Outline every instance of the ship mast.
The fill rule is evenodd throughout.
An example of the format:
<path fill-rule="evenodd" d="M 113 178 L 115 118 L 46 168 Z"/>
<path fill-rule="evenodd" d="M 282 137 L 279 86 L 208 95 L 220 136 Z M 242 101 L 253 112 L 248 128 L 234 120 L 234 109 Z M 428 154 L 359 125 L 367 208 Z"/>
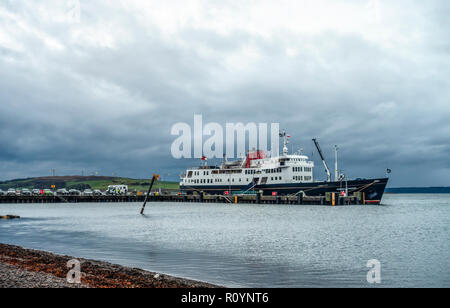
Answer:
<path fill-rule="evenodd" d="M 282 131 L 284 132 L 280 133 L 280 137 L 284 138 L 283 139 L 283 156 L 287 156 L 288 154 L 288 149 L 287 145 L 289 144 L 289 140 L 288 140 L 290 136 L 287 135 L 286 131 Z"/>
<path fill-rule="evenodd" d="M 338 147 L 339 146 L 335 145 L 335 182 L 338 182 L 339 181 L 338 162 Z"/>

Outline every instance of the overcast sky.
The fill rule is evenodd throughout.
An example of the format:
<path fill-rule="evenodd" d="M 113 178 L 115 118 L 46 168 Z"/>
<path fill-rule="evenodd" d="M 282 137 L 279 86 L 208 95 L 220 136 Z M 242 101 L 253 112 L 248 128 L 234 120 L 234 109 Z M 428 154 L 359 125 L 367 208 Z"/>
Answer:
<path fill-rule="evenodd" d="M 387 167 L 393 169 L 391 186 L 450 185 L 450 0 L 416 1 L 412 0 L 380 1 L 349 0 L 273 1 L 143 1 L 127 0 L 121 1 L 79 0 L 80 16 L 77 16 L 77 1 L 34 1 L 0 0 L 0 180 L 49 174 L 54 167 L 59 175 L 98 173 L 143 178 L 156 171 L 173 180 L 187 167 L 198 164 L 198 160 L 176 160 L 171 157 L 170 146 L 175 137 L 170 135 L 170 127 L 177 122 L 193 123 L 194 113 L 203 115 L 204 122 L 277 122 L 291 134 L 294 148 L 302 147 L 309 156 L 314 150 L 311 138 L 318 137 L 331 166 L 334 144 L 340 145 L 341 167 L 350 177 L 376 177 L 384 175 Z M 325 177 L 318 155 L 314 153 L 317 179 Z"/>

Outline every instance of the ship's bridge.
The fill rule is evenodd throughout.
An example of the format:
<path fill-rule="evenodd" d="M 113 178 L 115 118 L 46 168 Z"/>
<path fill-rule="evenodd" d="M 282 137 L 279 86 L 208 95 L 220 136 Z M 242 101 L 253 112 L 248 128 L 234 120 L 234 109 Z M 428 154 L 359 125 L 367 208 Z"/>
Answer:
<path fill-rule="evenodd" d="M 314 162 L 308 160 L 308 156 L 302 155 L 285 155 L 279 157 L 259 159 L 251 161 L 250 168 L 274 168 L 283 167 L 296 166 L 309 167 L 314 168 Z"/>

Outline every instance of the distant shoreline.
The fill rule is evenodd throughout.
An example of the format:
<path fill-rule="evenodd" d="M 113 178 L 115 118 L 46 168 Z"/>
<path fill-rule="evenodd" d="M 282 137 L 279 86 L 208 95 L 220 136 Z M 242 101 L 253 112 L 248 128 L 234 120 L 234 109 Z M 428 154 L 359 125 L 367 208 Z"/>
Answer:
<path fill-rule="evenodd" d="M 385 193 L 390 194 L 450 194 L 450 187 L 402 187 L 398 188 L 386 188 Z"/>
<path fill-rule="evenodd" d="M 19 179 L 0 181 L 0 189 L 5 191 L 11 188 L 16 189 L 60 189 L 64 188 L 68 190 L 73 189 L 81 190 L 88 189 L 105 191 L 109 185 L 127 185 L 129 191 L 147 191 L 151 181 L 151 179 L 136 179 L 124 177 L 102 176 L 96 176 L 92 175 L 88 176 L 82 176 L 76 175 L 74 176 L 56 176 L 34 177 Z M 153 186 L 154 189 L 171 190 L 179 190 L 179 183 L 162 179 Z"/>
<path fill-rule="evenodd" d="M 105 190 L 108 185 L 123 184 L 127 185 L 130 191 L 134 190 L 139 191 L 147 191 L 151 179 L 136 179 L 123 177 L 103 176 L 93 176 L 95 175 L 83 176 L 76 175 L 74 176 L 54 176 L 34 177 L 19 179 L 0 181 L 0 189 L 5 191 L 10 188 L 15 188 L 42 189 L 49 188 L 54 185 L 55 189 L 66 188 L 85 189 L 85 188 Z M 450 187 L 443 186 L 441 187 L 437 186 L 435 187 L 396 187 L 386 188 L 385 193 L 390 194 L 450 194 Z M 161 189 L 165 191 L 179 191 L 179 183 L 174 181 L 158 181 L 153 189 Z"/>
<path fill-rule="evenodd" d="M 0 243 L 0 288 L 65 288 L 69 287 L 80 288 L 172 288 L 218 288 L 218 286 L 207 283 L 151 272 L 140 269 L 127 267 L 113 264 L 101 261 L 58 255 L 44 251 L 28 249 L 22 247 Z M 66 280 L 67 274 L 70 269 L 67 266 L 67 262 L 74 259 L 80 261 L 81 265 L 81 284 L 69 284 Z"/>

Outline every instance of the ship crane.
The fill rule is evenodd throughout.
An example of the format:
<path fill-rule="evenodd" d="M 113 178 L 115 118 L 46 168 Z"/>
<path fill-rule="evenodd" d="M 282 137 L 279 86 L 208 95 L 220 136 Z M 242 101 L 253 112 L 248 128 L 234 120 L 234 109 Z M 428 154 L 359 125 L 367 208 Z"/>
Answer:
<path fill-rule="evenodd" d="M 328 182 L 331 182 L 331 174 L 329 169 L 322 152 L 318 142 L 317 139 L 312 139 L 316 147 L 321 158 L 327 174 L 328 180 Z"/>

